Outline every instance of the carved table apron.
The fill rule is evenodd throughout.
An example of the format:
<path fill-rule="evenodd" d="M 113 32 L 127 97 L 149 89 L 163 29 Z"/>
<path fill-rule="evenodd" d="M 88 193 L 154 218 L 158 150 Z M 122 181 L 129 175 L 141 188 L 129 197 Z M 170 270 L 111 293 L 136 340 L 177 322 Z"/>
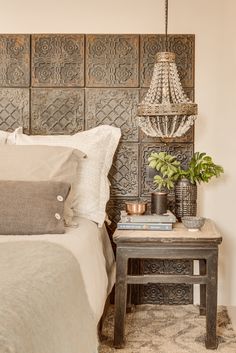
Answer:
<path fill-rule="evenodd" d="M 200 284 L 200 315 L 206 315 L 206 337 L 205 344 L 207 349 L 216 349 L 218 344 L 216 334 L 217 312 L 217 286 L 218 264 L 218 245 L 222 242 L 222 238 L 211 220 L 207 219 L 204 226 L 201 231 L 193 232 L 187 231 L 181 223 L 177 223 L 174 227 L 172 231 L 156 231 L 134 230 L 116 230 L 113 236 L 113 239 L 117 246 L 117 269 L 115 295 L 115 313 L 114 346 L 121 349 L 124 345 L 125 318 L 126 310 L 127 288 L 127 284 L 167 283 L 173 283 Z M 186 259 L 199 261 L 199 275 L 190 275 L 176 274 L 172 275 L 164 274 L 156 274 L 134 275 L 128 274 L 128 258 L 143 259 L 143 258 L 158 259 Z"/>

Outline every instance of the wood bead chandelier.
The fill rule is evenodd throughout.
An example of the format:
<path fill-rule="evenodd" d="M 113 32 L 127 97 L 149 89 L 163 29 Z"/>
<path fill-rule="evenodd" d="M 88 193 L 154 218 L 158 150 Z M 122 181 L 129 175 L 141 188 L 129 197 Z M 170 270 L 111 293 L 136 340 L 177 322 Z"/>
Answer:
<path fill-rule="evenodd" d="M 138 105 L 137 114 L 138 124 L 146 135 L 154 137 L 169 138 L 179 137 L 185 134 L 194 123 L 197 113 L 197 105 L 190 100 L 185 93 L 181 85 L 180 80 L 175 61 L 175 53 L 167 51 L 168 45 L 167 29 L 168 25 L 168 0 L 165 0 L 165 52 L 158 52 L 156 55 L 156 61 L 151 82 L 150 87 L 143 101 Z"/>

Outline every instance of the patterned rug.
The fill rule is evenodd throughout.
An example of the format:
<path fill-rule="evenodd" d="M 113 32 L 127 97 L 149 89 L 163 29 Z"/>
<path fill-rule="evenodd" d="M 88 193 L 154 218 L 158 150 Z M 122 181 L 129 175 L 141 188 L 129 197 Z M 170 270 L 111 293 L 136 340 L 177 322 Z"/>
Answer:
<path fill-rule="evenodd" d="M 99 353 L 186 353 L 201 353 L 212 352 L 205 348 L 204 340 L 205 338 L 205 316 L 199 316 L 199 310 L 197 306 L 190 305 L 186 306 L 175 306 L 142 305 L 135 307 L 135 311 L 126 315 L 126 345 L 124 349 L 119 350 L 113 349 L 113 328 L 114 312 L 113 307 L 110 308 L 105 323 L 103 331 L 104 336 L 100 346 Z M 224 307 L 218 307 L 218 333 L 219 345 L 216 353 L 236 353 L 236 336 L 226 310 Z"/>

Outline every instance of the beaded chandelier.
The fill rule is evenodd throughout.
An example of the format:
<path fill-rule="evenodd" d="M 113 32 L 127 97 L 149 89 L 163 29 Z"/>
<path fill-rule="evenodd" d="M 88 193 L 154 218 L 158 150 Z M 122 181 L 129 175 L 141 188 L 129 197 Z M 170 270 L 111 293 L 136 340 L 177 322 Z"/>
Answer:
<path fill-rule="evenodd" d="M 156 55 L 156 61 L 151 82 L 150 87 L 143 101 L 138 105 L 137 114 L 138 124 L 146 135 L 154 137 L 169 138 L 179 137 L 185 134 L 194 123 L 197 112 L 197 105 L 190 100 L 184 92 L 181 85 L 175 61 L 175 54 L 167 51 L 168 42 L 167 41 L 168 4 L 168 0 L 165 0 L 166 22 L 166 52 L 158 52 Z"/>

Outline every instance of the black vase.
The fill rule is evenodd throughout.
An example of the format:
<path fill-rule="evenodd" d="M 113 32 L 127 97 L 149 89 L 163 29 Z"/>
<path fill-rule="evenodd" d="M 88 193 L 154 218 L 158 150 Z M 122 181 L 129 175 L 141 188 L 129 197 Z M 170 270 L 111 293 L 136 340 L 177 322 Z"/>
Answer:
<path fill-rule="evenodd" d="M 185 178 L 181 178 L 176 184 L 175 189 L 175 214 L 178 220 L 180 220 L 184 216 L 196 216 L 197 210 L 197 186 L 196 184 L 192 184 L 189 180 Z"/>
<path fill-rule="evenodd" d="M 167 193 L 165 192 L 154 192 L 152 193 L 151 194 L 151 213 L 154 214 L 160 215 L 166 213 L 167 211 Z"/>

